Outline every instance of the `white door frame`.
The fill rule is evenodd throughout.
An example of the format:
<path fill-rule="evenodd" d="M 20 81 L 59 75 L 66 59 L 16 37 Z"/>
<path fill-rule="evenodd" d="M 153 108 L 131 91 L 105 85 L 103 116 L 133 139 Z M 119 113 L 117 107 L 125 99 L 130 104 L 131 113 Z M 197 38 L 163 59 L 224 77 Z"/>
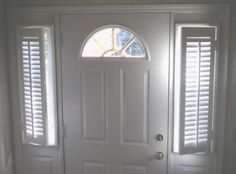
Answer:
<path fill-rule="evenodd" d="M 16 50 L 15 45 L 16 41 L 15 34 L 15 29 L 17 25 L 46 25 L 50 24 L 55 26 L 55 41 L 56 49 L 55 47 L 57 74 L 57 96 L 59 135 L 59 146 L 53 149 L 57 154 L 58 160 L 52 162 L 57 171 L 62 174 L 64 173 L 64 154 L 63 139 L 65 131 L 63 125 L 62 105 L 63 105 L 61 82 L 61 57 L 60 50 L 63 40 L 61 40 L 60 27 L 60 14 L 79 13 L 134 13 L 138 11 L 139 13 L 168 12 L 171 14 L 170 25 L 171 29 L 170 36 L 170 69 L 169 76 L 170 74 L 169 83 L 169 144 L 168 151 L 169 149 L 168 169 L 172 169 L 172 161 L 170 157 L 172 154 L 172 147 L 173 107 L 173 85 L 174 51 L 174 39 L 175 23 L 181 22 L 183 23 L 192 21 L 201 23 L 210 20 L 207 16 L 202 16 L 201 14 L 205 13 L 214 15 L 214 22 L 218 22 L 221 27 L 221 44 L 219 45 L 220 51 L 220 56 L 222 60 L 221 71 L 220 77 L 222 86 L 219 90 L 221 100 L 218 104 L 218 115 L 226 115 L 225 107 L 227 82 L 227 69 L 229 44 L 230 4 L 207 4 L 203 5 L 195 4 L 193 5 L 144 5 L 122 6 L 96 6 L 46 7 L 39 7 L 35 6 L 31 7 L 13 7 L 9 6 L 7 9 L 8 29 L 8 52 L 10 69 L 11 101 L 14 141 L 14 146 L 15 170 L 16 174 L 24 174 L 23 171 L 24 166 L 22 163 L 20 150 L 22 145 L 20 143 L 20 127 L 18 91 L 18 83 L 17 85 L 18 78 L 16 70 L 17 65 L 16 60 Z M 218 149 L 219 159 L 214 163 L 217 167 L 217 174 L 222 171 L 223 158 L 225 117 L 223 117 L 219 125 L 221 130 L 218 136 Z M 31 154 L 35 156 L 40 156 L 40 154 Z M 53 150 L 49 148 L 48 151 Z"/>

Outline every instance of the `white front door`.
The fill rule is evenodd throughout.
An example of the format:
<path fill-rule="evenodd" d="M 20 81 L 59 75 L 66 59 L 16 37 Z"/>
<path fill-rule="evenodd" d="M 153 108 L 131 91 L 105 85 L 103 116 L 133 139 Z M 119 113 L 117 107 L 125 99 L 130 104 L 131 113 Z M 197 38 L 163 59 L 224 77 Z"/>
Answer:
<path fill-rule="evenodd" d="M 166 174 L 167 170 L 167 147 L 168 91 L 169 51 L 169 13 L 103 14 L 99 14 L 65 14 L 61 16 L 62 50 L 62 76 L 63 98 L 63 111 L 65 130 L 65 137 L 64 141 L 65 149 L 65 168 L 66 174 Z M 96 29 L 108 25 L 115 25 L 124 26 L 130 29 L 136 33 L 142 41 L 146 49 L 146 57 L 142 59 L 106 58 L 108 59 L 87 59 L 81 58 L 81 49 L 86 38 Z M 165 156 L 161 159 L 157 159 L 157 152 L 162 152 Z M 155 137 L 159 134 L 163 135 L 163 141 L 158 141 Z"/>

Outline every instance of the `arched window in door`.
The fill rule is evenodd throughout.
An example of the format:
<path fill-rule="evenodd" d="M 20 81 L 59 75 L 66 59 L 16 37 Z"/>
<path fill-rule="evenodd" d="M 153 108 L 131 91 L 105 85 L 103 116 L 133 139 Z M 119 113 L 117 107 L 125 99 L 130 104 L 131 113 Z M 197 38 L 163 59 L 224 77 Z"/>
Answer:
<path fill-rule="evenodd" d="M 107 26 L 98 29 L 93 32 L 88 38 L 85 42 L 82 48 L 82 57 L 85 58 L 97 58 L 106 57 L 127 58 L 145 58 L 146 56 L 146 52 L 144 47 L 142 43 L 136 34 L 128 29 L 123 27 L 113 26 Z"/>

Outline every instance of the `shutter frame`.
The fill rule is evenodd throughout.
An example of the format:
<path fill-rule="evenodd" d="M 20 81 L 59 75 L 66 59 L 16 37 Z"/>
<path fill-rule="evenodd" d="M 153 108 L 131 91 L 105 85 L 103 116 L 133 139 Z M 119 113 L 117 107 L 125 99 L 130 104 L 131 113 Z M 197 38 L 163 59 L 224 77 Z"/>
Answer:
<path fill-rule="evenodd" d="M 179 125 L 179 154 L 190 154 L 204 152 L 202 153 L 207 153 L 211 152 L 211 146 L 213 139 L 212 135 L 213 127 L 212 128 L 213 123 L 214 93 L 214 81 L 215 57 L 216 29 L 213 27 L 181 27 L 181 57 L 182 67 L 181 67 L 180 97 Z M 186 107 L 187 109 L 185 98 L 186 100 L 186 82 L 187 76 L 186 78 L 187 60 L 187 48 L 188 50 L 187 43 L 189 41 L 194 41 L 200 44 L 204 42 L 210 42 L 210 65 L 209 96 L 208 112 L 207 121 L 208 119 L 207 128 L 208 132 L 207 133 L 207 140 L 208 141 L 199 146 L 199 139 L 200 135 L 204 137 L 205 136 L 200 134 L 194 135 L 197 143 L 194 145 L 186 145 L 185 137 L 186 139 L 188 133 L 185 129 L 187 123 L 185 113 L 186 115 Z M 199 103 L 200 97 L 199 95 L 201 91 L 200 89 L 201 85 L 200 86 L 201 80 L 200 69 L 204 65 L 200 66 L 203 61 L 200 55 L 198 63 L 199 63 L 198 70 L 199 75 L 198 76 L 198 86 L 197 107 L 198 113 L 197 117 L 197 121 L 196 127 L 198 133 L 200 125 L 201 126 L 199 122 L 200 118 L 199 113 Z M 200 45 L 198 48 L 199 49 L 203 48 Z M 200 50 L 199 54 L 204 53 Z"/>
<path fill-rule="evenodd" d="M 21 116 L 21 127 L 22 135 L 21 142 L 22 144 L 43 145 L 47 145 L 47 125 L 46 121 L 47 115 L 47 104 L 46 93 L 45 70 L 45 62 L 44 51 L 43 28 L 28 28 L 20 27 L 18 28 L 17 29 L 17 39 L 18 61 L 18 67 L 20 94 Z M 37 118 L 38 122 L 42 122 L 40 127 L 36 126 L 36 118 L 32 115 L 31 120 L 32 118 L 32 130 L 34 126 L 35 129 L 42 129 L 42 135 L 35 136 L 33 135 L 37 133 L 37 131 L 33 131 L 32 135 L 27 134 L 27 128 L 26 113 L 25 109 L 26 109 L 25 97 L 24 70 L 23 65 L 24 67 L 23 58 L 23 45 L 22 45 L 25 40 L 28 40 L 28 49 L 32 49 L 31 45 L 30 44 L 35 40 L 31 38 L 35 38 L 36 43 L 38 39 L 39 46 L 38 49 L 39 55 L 40 74 L 35 73 L 37 74 L 34 75 L 39 75 L 40 82 L 41 88 L 41 94 L 42 110 L 41 118 Z M 33 98 L 32 90 L 33 90 L 32 86 L 32 82 L 30 82 L 31 87 L 30 88 L 31 92 L 30 97 L 31 95 L 31 102 L 33 101 L 32 96 Z M 29 58 L 29 62 L 32 61 L 32 55 L 28 54 Z M 30 78 L 31 81 L 32 79 L 31 75 L 33 74 L 31 71 L 29 74 L 31 73 Z M 31 108 L 32 111 L 35 112 L 34 108 Z M 39 134 L 39 130 L 38 131 Z"/>

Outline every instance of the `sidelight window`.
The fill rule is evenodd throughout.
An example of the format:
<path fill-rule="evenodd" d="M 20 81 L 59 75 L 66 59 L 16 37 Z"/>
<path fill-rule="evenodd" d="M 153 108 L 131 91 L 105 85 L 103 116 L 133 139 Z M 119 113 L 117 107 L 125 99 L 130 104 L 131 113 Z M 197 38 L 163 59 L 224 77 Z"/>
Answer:
<path fill-rule="evenodd" d="M 178 28 L 176 46 L 177 56 L 176 62 L 175 85 L 175 116 L 174 139 L 174 151 L 183 154 L 205 152 L 203 153 L 211 152 L 214 139 L 213 134 L 214 128 L 213 124 L 214 112 L 215 78 L 215 62 L 216 56 L 215 52 L 216 50 L 215 45 L 217 37 L 216 36 L 216 27 L 207 26 L 189 27 L 182 27 L 184 26 Z"/>
<path fill-rule="evenodd" d="M 19 27 L 17 30 L 17 39 L 18 59 L 19 79 L 20 91 L 22 130 L 22 143 L 25 144 L 52 146 L 57 144 L 56 117 L 56 111 L 55 70 L 55 65 L 53 53 L 53 36 L 51 27 L 40 27 L 31 26 L 27 27 Z"/>

